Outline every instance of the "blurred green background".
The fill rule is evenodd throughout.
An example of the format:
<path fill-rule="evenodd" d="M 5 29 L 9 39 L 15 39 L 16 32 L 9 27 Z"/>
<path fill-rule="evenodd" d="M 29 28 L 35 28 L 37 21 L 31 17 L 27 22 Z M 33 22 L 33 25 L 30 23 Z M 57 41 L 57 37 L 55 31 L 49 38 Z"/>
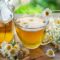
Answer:
<path fill-rule="evenodd" d="M 18 14 L 39 14 L 46 8 L 50 8 L 52 10 L 60 10 L 60 0 L 30 0 L 30 2 L 25 4 L 23 3 L 22 5 L 21 2 L 19 7 L 15 9 L 15 13 Z"/>

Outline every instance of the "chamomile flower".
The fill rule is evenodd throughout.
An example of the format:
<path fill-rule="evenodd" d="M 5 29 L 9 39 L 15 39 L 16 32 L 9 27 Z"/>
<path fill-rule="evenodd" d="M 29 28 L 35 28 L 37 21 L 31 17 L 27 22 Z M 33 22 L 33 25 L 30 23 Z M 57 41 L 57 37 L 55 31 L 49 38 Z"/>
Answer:
<path fill-rule="evenodd" d="M 9 51 L 12 47 L 12 45 L 11 44 L 7 44 L 6 49 Z"/>
<path fill-rule="evenodd" d="M 4 50 L 7 44 L 7 42 L 3 42 L 1 45 Z"/>
<path fill-rule="evenodd" d="M 20 49 L 19 45 L 17 44 L 15 44 L 14 47 L 18 52 Z"/>
<path fill-rule="evenodd" d="M 6 43 L 8 42 L 3 42 L 1 45 L 1 52 L 3 56 L 7 56 L 5 55 L 11 56 L 9 54 L 9 50 L 11 50 L 12 46 L 13 45 Z"/>
<path fill-rule="evenodd" d="M 49 16 L 53 13 L 52 12 L 49 8 L 47 8 L 43 11 L 42 15 L 45 17 Z"/>
<path fill-rule="evenodd" d="M 10 55 L 13 56 L 15 56 L 16 55 L 16 51 L 13 47 L 10 51 Z"/>
<path fill-rule="evenodd" d="M 47 56 L 50 57 L 55 57 L 55 53 L 54 53 L 53 49 L 48 49 L 46 53 Z"/>
<path fill-rule="evenodd" d="M 3 56 L 5 56 L 6 50 L 7 42 L 3 42 L 1 45 L 1 52 Z"/>

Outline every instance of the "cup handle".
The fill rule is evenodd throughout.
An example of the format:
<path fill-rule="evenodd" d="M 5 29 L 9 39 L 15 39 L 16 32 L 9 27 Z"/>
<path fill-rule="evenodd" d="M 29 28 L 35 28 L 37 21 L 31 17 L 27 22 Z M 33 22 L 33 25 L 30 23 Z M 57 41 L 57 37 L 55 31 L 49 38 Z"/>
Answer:
<path fill-rule="evenodd" d="M 52 42 L 53 40 L 53 36 L 51 35 L 47 36 L 46 34 L 44 38 L 44 39 L 41 44 L 42 45 L 46 45 Z"/>

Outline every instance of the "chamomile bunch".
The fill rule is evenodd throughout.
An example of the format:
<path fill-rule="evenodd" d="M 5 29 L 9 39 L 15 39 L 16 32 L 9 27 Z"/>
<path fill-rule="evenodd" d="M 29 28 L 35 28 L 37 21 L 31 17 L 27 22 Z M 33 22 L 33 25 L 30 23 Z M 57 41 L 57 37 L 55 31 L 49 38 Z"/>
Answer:
<path fill-rule="evenodd" d="M 16 59 L 13 57 L 17 56 L 17 55 L 20 50 L 20 48 L 18 44 L 14 44 L 16 45 L 12 46 L 8 53 L 8 57 L 10 58 L 10 60 Z"/>
<path fill-rule="evenodd" d="M 13 47 L 13 45 L 6 42 L 3 42 L 0 46 L 0 53 L 5 57 L 10 58 L 8 59 L 13 60 L 14 56 L 16 56 L 20 49 L 19 45 L 16 43 Z"/>
<path fill-rule="evenodd" d="M 22 59 L 27 56 L 29 55 L 29 50 L 28 49 L 24 47 L 20 47 L 20 45 L 19 44 L 14 42 L 15 43 L 11 43 L 3 42 L 2 44 L 1 42 L 0 49 L 0 53 L 5 57 L 10 60 L 17 60 L 18 58 L 18 60 Z"/>

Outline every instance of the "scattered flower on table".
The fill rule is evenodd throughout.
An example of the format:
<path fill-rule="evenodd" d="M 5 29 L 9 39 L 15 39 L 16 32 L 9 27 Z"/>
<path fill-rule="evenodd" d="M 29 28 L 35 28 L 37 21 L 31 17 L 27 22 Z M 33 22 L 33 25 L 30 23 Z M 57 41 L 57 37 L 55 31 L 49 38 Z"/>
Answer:
<path fill-rule="evenodd" d="M 46 51 L 46 55 L 49 57 L 55 57 L 55 53 L 53 49 L 49 49 Z"/>

